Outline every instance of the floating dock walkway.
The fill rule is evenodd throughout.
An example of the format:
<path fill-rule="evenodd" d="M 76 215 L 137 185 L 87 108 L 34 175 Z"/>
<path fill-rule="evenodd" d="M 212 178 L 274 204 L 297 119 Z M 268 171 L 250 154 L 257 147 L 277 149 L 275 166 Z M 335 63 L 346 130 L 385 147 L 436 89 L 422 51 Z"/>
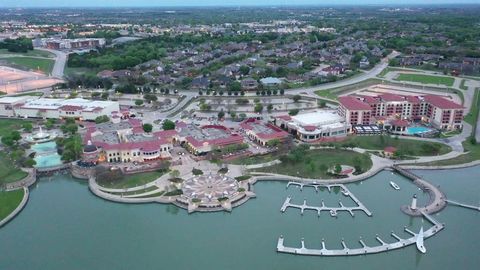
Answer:
<path fill-rule="evenodd" d="M 345 207 L 340 200 L 339 207 L 326 207 L 322 199 L 321 206 L 312 206 L 308 205 L 305 199 L 302 204 L 295 204 L 291 203 L 291 197 L 287 197 L 282 206 L 280 210 L 281 212 L 285 212 L 288 207 L 296 208 L 301 210 L 301 214 L 303 214 L 305 210 L 310 210 L 317 211 L 317 213 L 320 217 L 321 211 L 329 211 L 331 216 L 336 216 L 338 211 L 346 211 L 350 213 L 350 215 L 354 216 L 354 211 L 362 211 L 368 216 L 372 216 L 372 214 L 363 204 L 345 185 L 339 184 L 326 185 L 314 184 L 307 184 L 295 182 L 290 182 L 287 184 L 287 188 L 292 185 L 300 186 L 300 189 L 303 190 L 303 187 L 313 187 L 317 192 L 320 187 L 325 187 L 331 192 L 331 187 L 340 187 L 341 191 L 343 195 L 349 197 L 358 205 L 354 207 Z"/>
<path fill-rule="evenodd" d="M 456 205 L 457 206 L 466 208 L 475 210 L 480 211 L 480 206 L 475 206 L 466 204 L 451 200 L 445 200 L 449 203 L 453 205 Z"/>
<path fill-rule="evenodd" d="M 415 245 L 423 240 L 417 238 L 421 237 L 421 233 L 417 234 L 406 228 L 405 229 L 406 232 L 412 235 L 412 237 L 405 239 L 401 238 L 392 231 L 391 236 L 397 240 L 397 242 L 391 243 L 384 242 L 377 234 L 376 239 L 380 244 L 379 246 L 367 246 L 361 238 L 359 241 L 362 246 L 361 248 L 349 249 L 344 240 L 341 241 L 343 249 L 327 249 L 324 239 L 321 240 L 322 249 L 310 249 L 306 247 L 304 239 L 302 238 L 300 248 L 288 247 L 284 246 L 284 239 L 281 235 L 277 243 L 277 252 L 288 253 L 302 255 L 325 256 L 347 256 L 369 254 L 379 253 L 402 248 L 411 245 Z M 440 223 L 424 212 L 420 212 L 424 217 L 434 225 L 431 228 L 423 232 L 423 238 L 429 238 L 444 228 L 444 225 Z"/>

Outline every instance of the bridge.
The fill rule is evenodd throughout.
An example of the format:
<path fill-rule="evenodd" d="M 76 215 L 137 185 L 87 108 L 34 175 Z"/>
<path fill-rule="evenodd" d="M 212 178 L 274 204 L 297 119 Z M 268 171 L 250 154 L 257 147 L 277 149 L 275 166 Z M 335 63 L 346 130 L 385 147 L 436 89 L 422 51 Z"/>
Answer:
<path fill-rule="evenodd" d="M 416 245 L 418 241 L 420 243 L 424 240 L 418 238 L 422 236 L 421 230 L 418 234 L 413 232 L 407 228 L 404 228 L 406 232 L 413 236 L 404 240 L 393 232 L 390 235 L 398 241 L 392 243 L 388 243 L 381 239 L 377 234 L 375 238 L 379 243 L 381 245 L 375 246 L 367 246 L 360 237 L 359 243 L 363 246 L 359 248 L 350 249 L 342 238 L 341 242 L 343 249 L 328 249 L 323 238 L 321 242 L 322 248 L 320 249 L 311 249 L 306 247 L 304 239 L 301 239 L 301 247 L 298 248 L 294 247 L 288 247 L 284 245 L 284 237 L 280 236 L 277 243 L 277 252 L 303 255 L 324 256 L 346 256 L 370 254 L 379 253 L 402 248 L 411 245 Z M 434 235 L 444 228 L 444 225 L 440 223 L 421 210 L 421 214 L 434 225 L 423 233 L 423 238 L 428 238 Z M 422 249 L 422 253 L 426 250 Z"/>

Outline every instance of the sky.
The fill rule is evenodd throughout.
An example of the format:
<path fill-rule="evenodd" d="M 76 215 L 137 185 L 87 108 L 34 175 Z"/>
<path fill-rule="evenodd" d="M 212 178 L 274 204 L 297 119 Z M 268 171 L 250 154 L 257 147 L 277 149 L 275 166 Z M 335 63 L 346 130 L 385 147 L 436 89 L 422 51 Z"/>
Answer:
<path fill-rule="evenodd" d="M 361 4 L 368 5 L 376 5 L 403 4 L 407 5 L 418 4 L 456 4 L 460 3 L 469 4 L 480 4 L 480 0 L 220 0 L 133 0 L 76 0 L 78 1 L 70 0 L 0 0 L 0 7 L 72 7 L 76 6 L 91 7 L 125 7 L 166 6 L 170 7 L 175 6 L 234 6 L 281 5 L 357 5 Z"/>

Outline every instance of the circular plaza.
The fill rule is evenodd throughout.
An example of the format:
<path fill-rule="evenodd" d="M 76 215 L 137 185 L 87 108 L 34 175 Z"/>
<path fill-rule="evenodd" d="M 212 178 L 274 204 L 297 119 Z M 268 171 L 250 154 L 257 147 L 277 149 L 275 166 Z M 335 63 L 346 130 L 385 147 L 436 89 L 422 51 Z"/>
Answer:
<path fill-rule="evenodd" d="M 230 199 L 238 194 L 239 185 L 237 181 L 234 179 L 225 175 L 220 174 L 216 174 L 210 173 L 211 174 L 201 175 L 195 176 L 188 179 L 184 182 L 183 191 L 183 196 L 190 200 L 205 204 L 215 203 L 216 205 L 220 201 Z"/>

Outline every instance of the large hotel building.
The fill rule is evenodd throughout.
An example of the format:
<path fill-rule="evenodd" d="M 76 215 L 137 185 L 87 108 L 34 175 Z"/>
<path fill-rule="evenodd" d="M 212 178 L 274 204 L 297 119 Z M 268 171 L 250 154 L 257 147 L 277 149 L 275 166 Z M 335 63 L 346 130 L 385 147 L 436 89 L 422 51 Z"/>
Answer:
<path fill-rule="evenodd" d="M 352 126 L 361 125 L 369 125 L 388 120 L 411 120 L 422 121 L 429 124 L 438 129 L 446 130 L 461 129 L 464 112 L 463 106 L 444 97 L 435 95 L 413 96 L 406 96 L 386 93 L 376 96 L 343 96 L 339 98 L 338 114 L 345 117 L 347 123 Z"/>

